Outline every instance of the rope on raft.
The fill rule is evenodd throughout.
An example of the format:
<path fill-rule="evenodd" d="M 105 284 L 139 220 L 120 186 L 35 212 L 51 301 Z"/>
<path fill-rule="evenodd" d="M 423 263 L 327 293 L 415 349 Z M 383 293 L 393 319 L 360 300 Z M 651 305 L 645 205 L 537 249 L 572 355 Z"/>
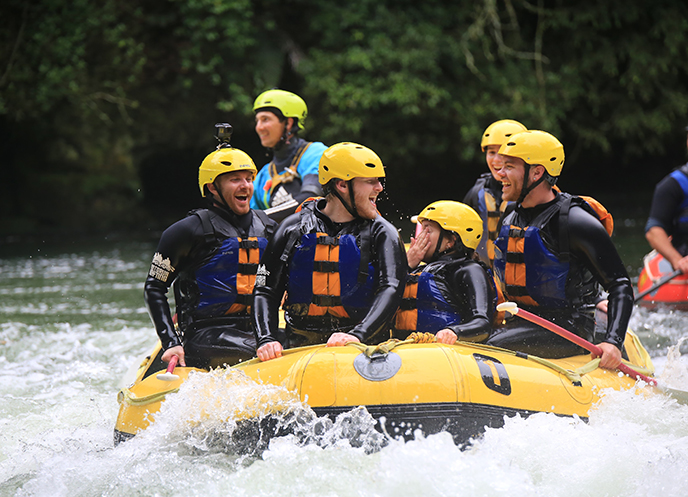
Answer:
<path fill-rule="evenodd" d="M 472 342 L 467 342 L 459 340 L 462 345 L 475 348 L 484 351 L 493 351 L 497 350 L 501 352 L 535 362 L 559 373 L 566 377 L 574 385 L 582 385 L 582 376 L 596 370 L 599 366 L 600 358 L 594 359 L 583 366 L 574 370 L 565 368 L 551 361 L 544 358 L 507 349 L 480 344 Z M 404 340 L 394 339 L 390 339 L 377 345 L 369 346 L 361 343 L 351 342 L 347 344 L 358 349 L 369 358 L 375 355 L 386 355 L 398 346 L 409 344 L 419 344 L 436 343 L 436 337 L 433 333 L 425 332 L 413 332 Z M 645 368 L 633 365 L 636 370 L 644 374 L 651 374 L 651 372 Z M 631 364 L 623 359 L 624 364 L 630 365 Z"/>

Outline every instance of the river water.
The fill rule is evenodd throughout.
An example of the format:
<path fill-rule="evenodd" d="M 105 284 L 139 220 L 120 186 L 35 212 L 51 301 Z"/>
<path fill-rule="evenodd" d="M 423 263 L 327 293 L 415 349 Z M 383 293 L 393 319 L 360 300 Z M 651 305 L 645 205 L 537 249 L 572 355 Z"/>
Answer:
<path fill-rule="evenodd" d="M 469 496 L 685 496 L 688 488 L 688 408 L 662 396 L 641 396 L 626 392 L 609 392 L 590 414 L 589 423 L 545 414 L 507 420 L 505 428 L 489 430 L 467 450 L 458 450 L 447 433 L 407 442 L 393 442 L 372 454 L 330 434 L 329 443 L 303 445 L 288 437 L 274 440 L 261 457 L 239 457 L 200 443 L 174 428 L 181 412 L 196 405 L 193 391 L 170 396 L 169 407 L 158 417 L 158 427 L 114 448 L 113 427 L 118 409 L 116 394 L 127 371 L 155 344 L 156 338 L 143 303 L 142 288 L 155 243 L 103 239 L 96 244 L 63 242 L 52 246 L 6 247 L 0 252 L 0 496 L 192 495 L 263 496 L 281 495 L 354 496 L 458 495 Z M 688 336 L 688 314 L 663 310 L 654 313 L 637 308 L 631 325 L 643 339 L 664 379 L 688 391 L 688 362 L 680 354 L 679 340 Z M 638 256 L 634 254 L 633 274 L 637 276 Z"/>

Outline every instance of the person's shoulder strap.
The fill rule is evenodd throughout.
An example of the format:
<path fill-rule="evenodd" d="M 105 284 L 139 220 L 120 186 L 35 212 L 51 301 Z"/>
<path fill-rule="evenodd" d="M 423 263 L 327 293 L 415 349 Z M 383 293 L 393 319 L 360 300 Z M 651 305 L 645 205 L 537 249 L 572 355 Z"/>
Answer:
<path fill-rule="evenodd" d="M 562 199 L 559 214 L 559 260 L 565 263 L 570 260 L 570 246 L 569 225 L 568 221 L 570 208 L 572 201 L 572 196 L 563 192 L 559 194 Z"/>
<path fill-rule="evenodd" d="M 270 239 L 275 232 L 276 231 L 274 222 L 270 219 L 268 215 L 262 210 L 253 210 L 253 214 L 256 215 L 263 225 L 265 229 L 266 234 L 266 238 Z"/>
<path fill-rule="evenodd" d="M 688 195 L 688 163 L 674 170 L 670 175 L 673 178 L 679 183 L 679 185 L 684 192 L 684 194 Z"/>
<path fill-rule="evenodd" d="M 500 225 L 501 225 L 504 220 L 516 210 L 517 204 L 516 202 L 510 202 L 508 203 L 504 202 L 503 205 L 506 204 L 502 215 Z"/>
<path fill-rule="evenodd" d="M 197 210 L 190 211 L 188 215 L 193 215 L 197 216 L 200 220 L 202 225 L 204 236 L 204 242 L 209 243 L 214 242 L 216 238 L 216 234 L 215 229 L 210 218 L 210 213 L 208 209 L 195 209 Z"/>
<path fill-rule="evenodd" d="M 291 163 L 290 168 L 296 173 L 299 163 L 303 155 L 312 143 L 306 141 L 298 148 Z"/>
<path fill-rule="evenodd" d="M 286 245 L 280 259 L 283 263 L 287 262 L 293 250 L 301 237 L 307 230 L 307 224 L 306 220 L 307 216 L 311 215 L 312 211 L 309 207 L 309 205 L 304 205 L 305 208 L 299 211 L 299 219 L 295 226 L 289 233 Z"/>

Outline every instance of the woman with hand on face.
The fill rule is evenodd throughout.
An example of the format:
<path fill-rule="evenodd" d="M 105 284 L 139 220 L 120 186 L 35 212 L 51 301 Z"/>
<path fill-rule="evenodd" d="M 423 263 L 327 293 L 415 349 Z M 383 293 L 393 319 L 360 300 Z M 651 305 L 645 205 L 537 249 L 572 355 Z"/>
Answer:
<path fill-rule="evenodd" d="M 474 252 L 483 235 L 483 224 L 479 215 L 467 205 L 453 201 L 437 201 L 427 206 L 417 217 L 416 222 L 422 224 L 422 229 L 412 241 L 407 254 L 409 272 L 402 303 L 394 321 L 394 337 L 404 339 L 412 332 L 434 332 L 439 343 L 453 344 L 458 339 L 469 341 L 484 341 L 489 334 L 495 311 L 496 293 L 495 285 L 485 265 L 474 258 Z"/>

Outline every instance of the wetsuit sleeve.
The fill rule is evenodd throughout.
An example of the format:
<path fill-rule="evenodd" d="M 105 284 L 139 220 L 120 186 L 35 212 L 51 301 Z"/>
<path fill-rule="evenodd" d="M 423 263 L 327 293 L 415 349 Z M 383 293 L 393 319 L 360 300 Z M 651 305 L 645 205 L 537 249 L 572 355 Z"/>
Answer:
<path fill-rule="evenodd" d="M 461 339 L 466 339 L 470 341 L 477 341 L 484 340 L 491 331 L 491 325 L 494 312 L 494 291 L 488 273 L 478 263 L 468 263 L 457 267 L 452 273 L 447 275 L 448 285 L 452 292 L 451 300 L 457 308 L 455 309 L 461 317 L 461 323 L 448 327 Z"/>
<path fill-rule="evenodd" d="M 399 306 L 403 293 L 407 269 L 406 255 L 403 244 L 395 228 L 389 222 L 378 216 L 372 226 L 374 251 L 377 260 L 372 262 L 377 270 L 375 293 L 371 307 L 364 319 L 349 332 L 365 343 L 387 327 Z"/>
<path fill-rule="evenodd" d="M 615 345 L 620 348 L 623 343 L 633 307 L 633 290 L 631 282 L 623 263 L 611 239 L 602 225 L 594 216 L 578 206 L 572 206 L 569 212 L 569 223 L 571 255 L 583 264 L 593 275 L 609 294 L 607 334 L 604 341 Z"/>
<path fill-rule="evenodd" d="M 282 258 L 287 244 L 291 238 L 291 233 L 299 229 L 299 220 L 300 214 L 294 214 L 286 219 L 280 225 L 275 234 L 268 244 L 260 262 L 254 290 L 254 301 L 252 309 L 252 317 L 258 348 L 267 343 L 275 341 L 283 341 L 284 337 L 279 333 L 279 310 L 286 287 L 288 274 L 288 261 L 283 261 Z"/>
<path fill-rule="evenodd" d="M 667 176 L 656 185 L 651 205 L 649 218 L 645 227 L 645 232 L 656 226 L 662 228 L 668 235 L 672 234 L 675 215 L 684 198 L 684 194 L 678 182 L 672 176 Z"/>
<path fill-rule="evenodd" d="M 190 216 L 174 224 L 164 231 L 158 244 L 144 287 L 144 299 L 150 316 L 164 350 L 174 346 L 181 345 L 181 339 L 176 333 L 167 297 L 168 290 L 181 271 L 189 264 L 189 255 L 196 245 L 202 238 L 202 230 L 200 220 L 195 216 Z"/>

